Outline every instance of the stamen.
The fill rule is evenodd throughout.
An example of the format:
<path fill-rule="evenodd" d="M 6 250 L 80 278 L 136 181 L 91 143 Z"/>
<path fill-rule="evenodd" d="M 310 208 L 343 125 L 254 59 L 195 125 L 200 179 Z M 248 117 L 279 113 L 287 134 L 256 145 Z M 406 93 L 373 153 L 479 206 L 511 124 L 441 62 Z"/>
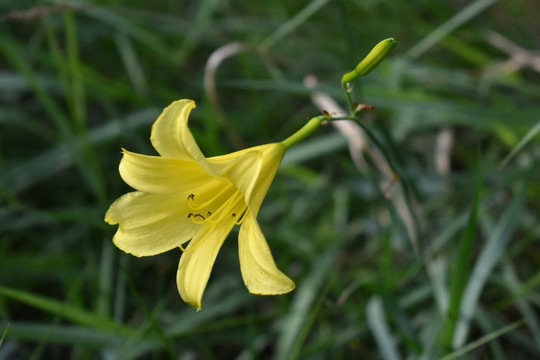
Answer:
<path fill-rule="evenodd" d="M 233 209 L 237 208 L 240 202 L 243 201 L 243 196 L 238 192 L 231 196 L 225 203 L 224 202 L 214 214 L 211 219 L 207 219 L 212 223 L 221 221 L 232 212 Z"/>
<path fill-rule="evenodd" d="M 248 212 L 248 210 L 245 210 L 242 214 L 239 219 L 235 221 L 235 225 L 241 225 L 245 219 Z M 237 217 L 236 216 L 236 213 L 233 213 L 233 218 Z"/>
<path fill-rule="evenodd" d="M 194 224 L 202 224 L 206 223 L 213 224 L 225 220 L 226 218 L 232 216 L 234 224 L 241 224 L 245 218 L 246 206 L 243 194 L 236 189 L 232 183 L 224 184 L 219 190 L 214 188 L 216 191 L 215 195 L 208 198 L 210 188 L 204 192 L 203 198 L 208 200 L 201 202 L 195 201 L 195 193 L 192 193 L 187 196 L 188 205 L 190 209 L 195 210 L 191 213 L 187 217 L 192 220 Z"/>
<path fill-rule="evenodd" d="M 213 196 L 208 200 L 204 202 L 195 204 L 195 194 L 190 194 L 187 198 L 189 207 L 193 210 L 197 210 L 206 207 L 220 197 L 226 192 L 230 190 L 230 188 L 234 185 L 230 184 L 226 184 L 228 185 L 221 187 L 221 189 Z"/>
<path fill-rule="evenodd" d="M 188 216 L 188 220 L 190 217 L 194 224 L 203 224 L 207 219 L 203 216 L 201 214 L 197 214 L 189 213 Z M 203 220 L 196 219 L 199 218 Z"/>

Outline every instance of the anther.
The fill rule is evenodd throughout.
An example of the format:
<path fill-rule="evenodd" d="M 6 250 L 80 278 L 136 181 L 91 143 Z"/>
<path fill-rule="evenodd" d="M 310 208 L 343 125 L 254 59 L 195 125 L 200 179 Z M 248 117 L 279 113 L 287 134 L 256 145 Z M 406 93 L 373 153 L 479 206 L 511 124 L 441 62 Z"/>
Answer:
<path fill-rule="evenodd" d="M 207 220 L 203 215 L 196 213 L 189 213 L 188 216 L 188 220 L 190 217 L 194 224 L 202 224 L 206 222 Z"/>
<path fill-rule="evenodd" d="M 245 210 L 237 220 L 236 217 L 236 213 L 233 214 L 233 218 L 235 218 L 236 219 L 235 224 L 237 225 L 241 225 L 246 217 L 248 212 L 248 210 Z"/>
<path fill-rule="evenodd" d="M 194 196 L 196 196 L 194 194 L 190 194 L 187 198 L 189 200 L 194 200 Z"/>
<path fill-rule="evenodd" d="M 200 214 L 195 214 L 192 216 L 196 217 L 200 217 L 203 221 L 206 220 L 204 216 Z"/>

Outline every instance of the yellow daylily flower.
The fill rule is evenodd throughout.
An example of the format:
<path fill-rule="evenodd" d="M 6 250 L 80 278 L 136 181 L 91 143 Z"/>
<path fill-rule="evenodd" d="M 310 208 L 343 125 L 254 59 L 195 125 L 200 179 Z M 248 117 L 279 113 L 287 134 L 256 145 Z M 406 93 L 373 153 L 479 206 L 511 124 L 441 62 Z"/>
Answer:
<path fill-rule="evenodd" d="M 179 247 L 183 250 L 177 273 L 177 284 L 179 293 L 184 301 L 200 310 L 202 297 L 218 252 L 229 233 L 235 225 L 241 225 L 238 238 L 241 271 L 244 282 L 251 294 L 274 295 L 288 293 L 294 289 L 295 283 L 278 269 L 256 218 L 263 200 L 268 190 L 286 150 L 320 125 L 324 117 L 313 118 L 306 130 L 295 134 L 284 141 L 254 147 L 221 156 L 205 158 L 188 128 L 188 117 L 195 104 L 192 100 L 180 100 L 174 102 L 166 108 L 153 125 L 150 140 L 160 156 L 143 155 L 123 150 L 123 157 L 119 166 L 119 172 L 124 181 L 137 191 L 128 193 L 117 199 L 110 207 L 105 216 L 106 223 L 119 225 L 113 241 L 118 248 L 136 256 L 151 256 Z"/>

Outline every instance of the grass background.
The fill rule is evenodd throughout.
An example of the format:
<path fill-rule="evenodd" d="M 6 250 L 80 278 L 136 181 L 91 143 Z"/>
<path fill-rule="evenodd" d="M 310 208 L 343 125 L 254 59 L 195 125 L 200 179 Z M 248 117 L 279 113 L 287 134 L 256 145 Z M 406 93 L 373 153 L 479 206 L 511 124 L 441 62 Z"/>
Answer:
<path fill-rule="evenodd" d="M 540 254 L 539 189 L 540 69 L 540 5 L 536 0 L 417 1 L 362 1 L 328 0 L 257 2 L 205 0 L 199 1 L 56 1 L 3 0 L 0 9 L 0 359 L 453 359 L 528 359 L 540 357 Z M 391 36 L 399 43 L 389 59 L 355 86 L 354 99 L 376 106 L 361 116 L 400 168 L 400 177 L 410 186 L 405 208 L 414 215 L 418 242 L 413 242 L 393 202 L 377 186 L 385 178 L 372 163 L 362 172 L 352 164 L 345 141 L 331 126 L 321 128 L 309 141 L 295 149 L 276 177 L 258 218 L 280 268 L 294 279 L 298 287 L 291 294 L 274 297 L 250 296 L 240 278 L 235 232 L 221 250 L 203 300 L 203 310 L 198 313 L 180 300 L 174 281 L 180 250 L 148 258 L 134 258 L 116 249 L 111 242 L 115 229 L 102 221 L 110 202 L 129 190 L 117 172 L 121 147 L 141 153 L 154 154 L 149 141 L 150 127 L 163 108 L 175 99 L 192 98 L 198 103 L 190 124 L 202 149 L 210 156 L 286 138 L 310 117 L 321 113 L 309 99 L 313 91 L 302 84 L 307 73 L 319 77 L 319 89 L 346 106 L 339 81 L 377 42 Z M 222 111 L 214 107 L 203 87 L 205 63 L 216 49 L 240 41 L 248 49 L 221 62 L 215 78 Z M 441 172 L 434 154 L 442 136 L 454 136 L 449 150 L 450 172 Z"/>

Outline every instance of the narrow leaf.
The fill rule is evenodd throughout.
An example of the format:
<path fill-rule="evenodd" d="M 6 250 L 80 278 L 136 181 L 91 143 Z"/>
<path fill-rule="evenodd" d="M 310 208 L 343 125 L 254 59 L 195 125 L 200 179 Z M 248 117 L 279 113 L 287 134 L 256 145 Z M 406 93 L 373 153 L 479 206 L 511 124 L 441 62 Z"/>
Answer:
<path fill-rule="evenodd" d="M 123 335 L 130 335 L 133 330 L 117 323 L 110 319 L 93 314 L 72 305 L 66 303 L 41 296 L 32 293 L 10 288 L 4 286 L 0 286 L 0 295 L 19 301 L 28 305 L 33 306 L 43 311 L 62 317 L 80 325 L 87 326 L 111 333 Z"/>
<path fill-rule="evenodd" d="M 474 201 L 472 209 L 470 213 L 464 236 L 459 245 L 458 254 L 452 274 L 450 293 L 450 299 L 444 323 L 440 333 L 441 344 L 443 352 L 449 352 L 451 349 L 462 300 L 469 276 L 469 271 L 476 232 L 478 209 L 481 187 L 481 181 L 479 175 L 476 188 Z"/>

